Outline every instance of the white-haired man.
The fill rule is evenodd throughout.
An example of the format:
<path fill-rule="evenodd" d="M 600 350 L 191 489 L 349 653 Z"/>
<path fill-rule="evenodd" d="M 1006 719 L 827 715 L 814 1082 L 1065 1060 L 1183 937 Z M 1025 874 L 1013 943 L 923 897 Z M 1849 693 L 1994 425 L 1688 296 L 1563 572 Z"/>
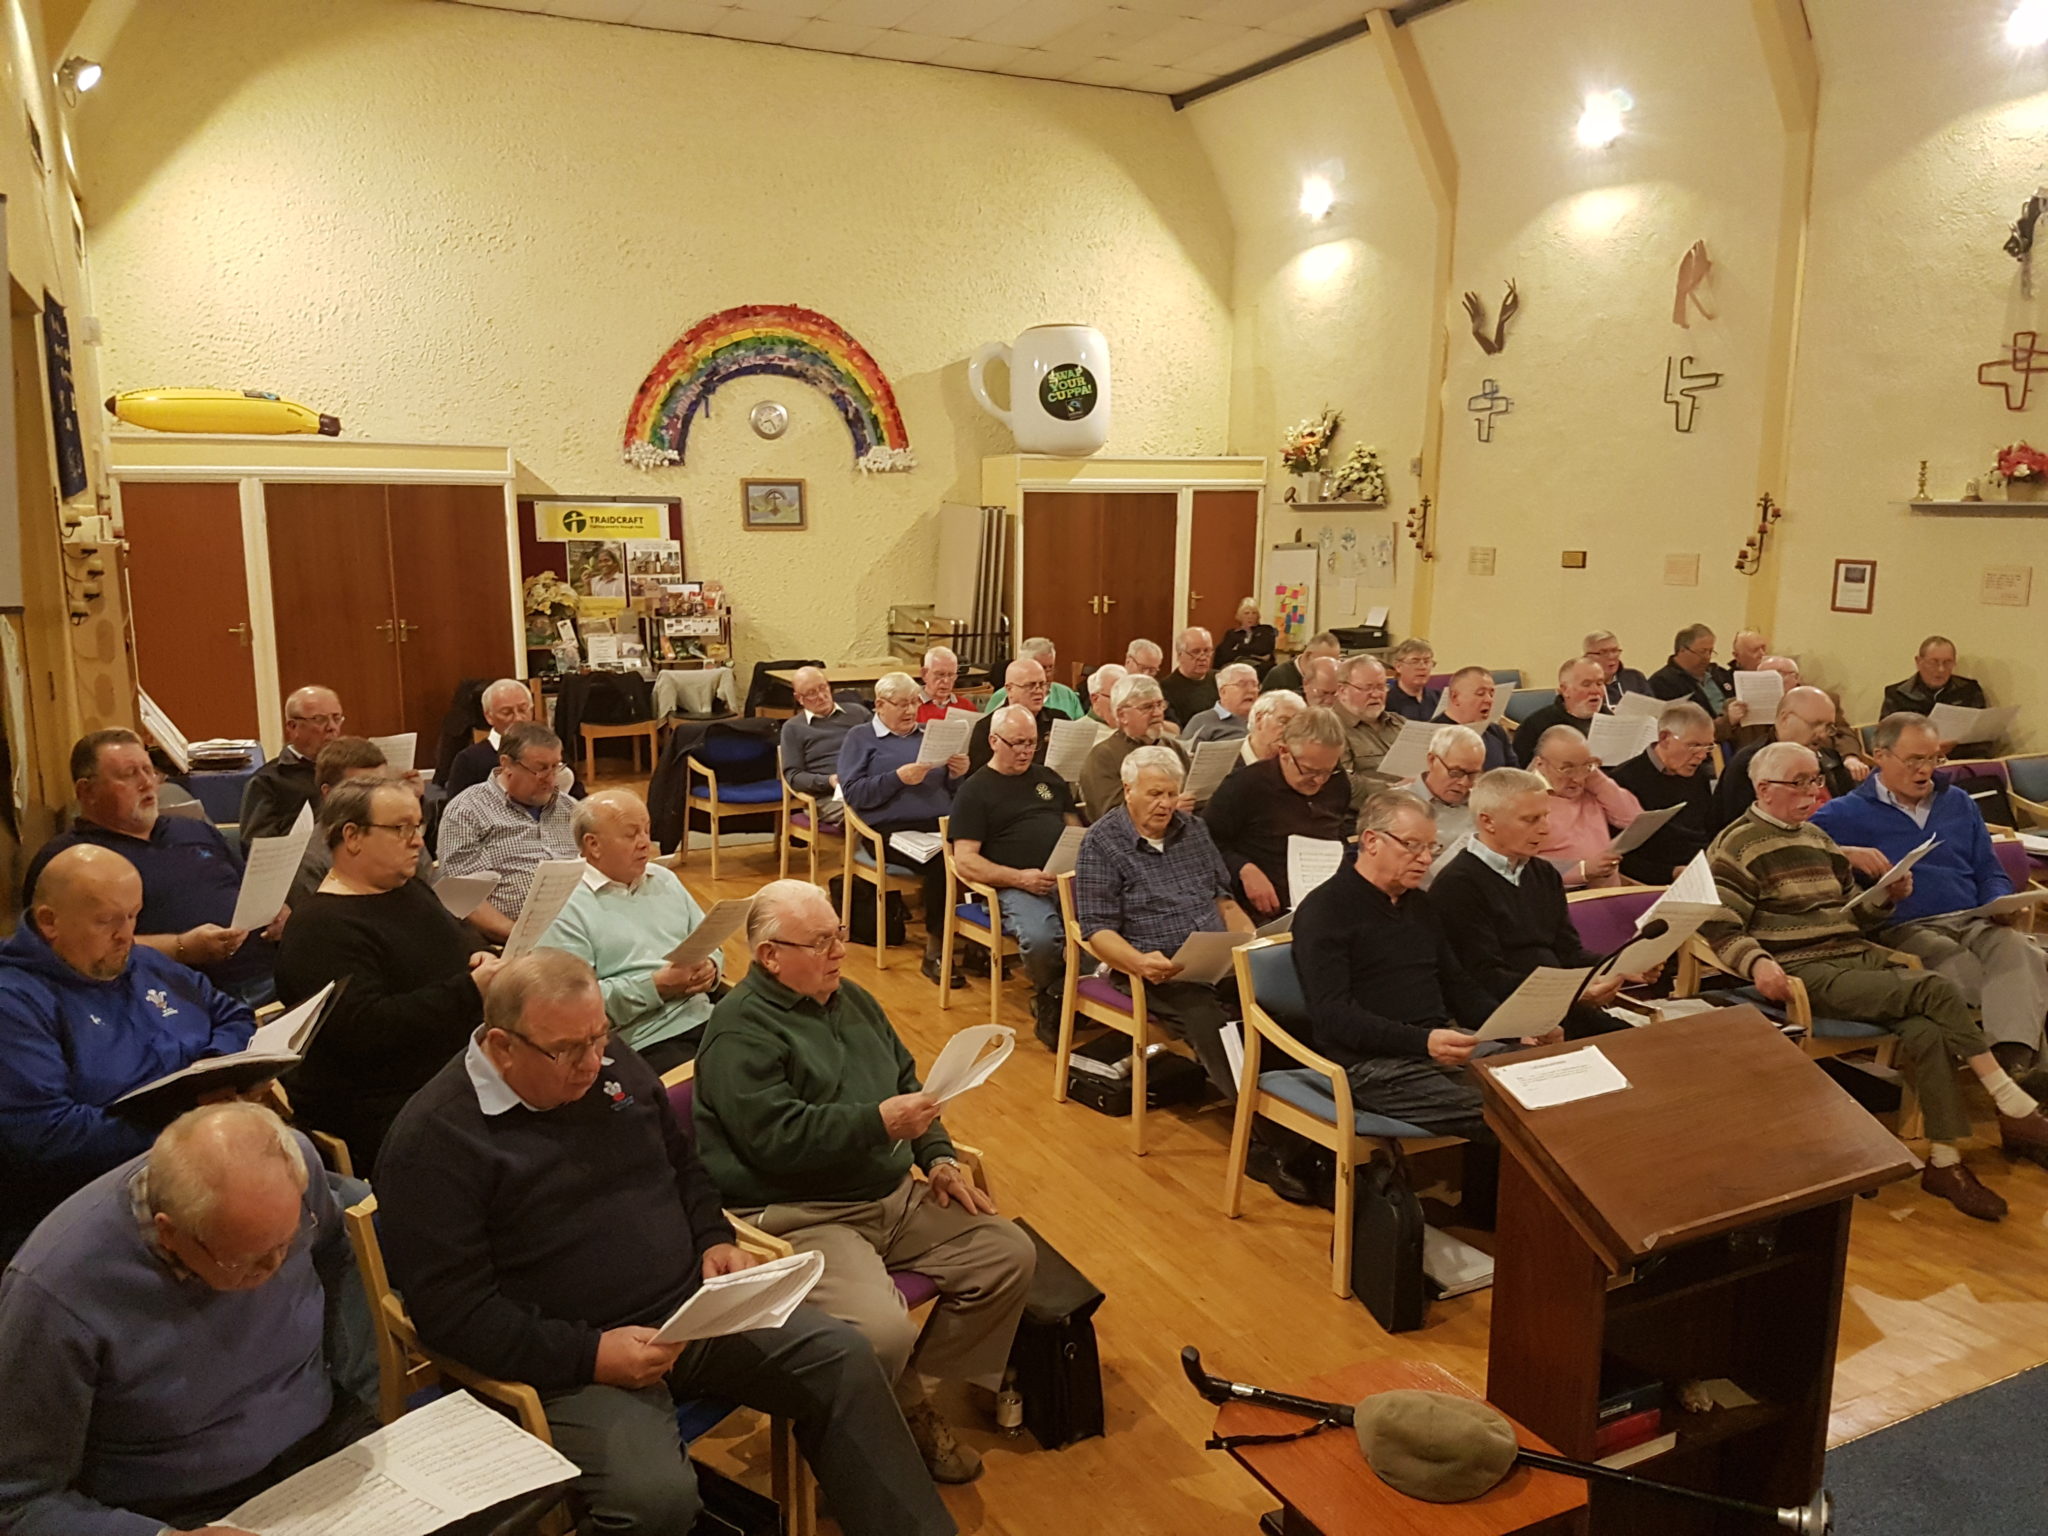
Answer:
<path fill-rule="evenodd" d="M 1378 771 L 1380 761 L 1398 738 L 1405 721 L 1387 708 L 1389 680 L 1385 667 L 1374 657 L 1359 656 L 1341 664 L 1335 706 L 1345 730 L 1346 742 L 1342 765 L 1349 785 L 1352 809 L 1357 810 L 1372 791 L 1390 786 L 1394 781 Z M 1311 707 L 1318 702 L 1313 696 L 1305 695 Z"/>
<path fill-rule="evenodd" d="M 1190 723 L 1185 724 L 1182 741 L 1191 746 L 1206 740 L 1242 740 L 1249 734 L 1248 716 L 1260 695 L 1258 673 L 1249 663 L 1233 663 L 1218 670 L 1215 677 L 1218 698 L 1214 707 L 1203 711 Z"/>
<path fill-rule="evenodd" d="M 1478 666 L 1467 666 L 1454 673 L 1444 689 L 1438 713 L 1444 721 L 1469 727 L 1480 739 L 1485 755 L 1485 770 L 1515 765 L 1512 742 L 1500 722 L 1491 718 L 1500 687 L 1489 670 Z"/>
<path fill-rule="evenodd" d="M 963 1379 L 991 1395 L 999 1388 L 1035 1266 L 1034 1245 L 966 1174 L 939 1118 L 939 1102 L 923 1091 L 914 1060 L 873 995 L 840 975 L 846 940 L 828 898 L 807 881 L 773 881 L 756 894 L 747 929 L 754 959 L 745 977 L 714 1010 L 697 1063 L 695 1113 L 701 1159 L 727 1205 L 800 1251 L 823 1255 L 825 1272 L 808 1303 L 858 1328 L 874 1349 L 933 1478 L 946 1484 L 971 1481 L 982 1471 L 979 1455 L 956 1440 L 929 1400 L 928 1382 Z M 890 1276 L 913 1269 L 936 1282 L 940 1298 L 924 1326 L 913 1323 Z"/>
<path fill-rule="evenodd" d="M 872 719 L 865 705 L 840 702 L 834 697 L 828 676 L 821 667 L 799 667 L 791 684 L 799 708 L 780 728 L 780 747 L 784 778 L 794 790 L 816 797 L 821 819 L 834 825 L 843 819 L 843 802 L 838 799 L 837 760 L 848 732 Z"/>
<path fill-rule="evenodd" d="M 1687 699 L 1667 704 L 1657 719 L 1657 736 L 1645 750 L 1614 768 L 1609 777 L 1647 812 L 1678 806 L 1681 810 L 1622 859 L 1620 870 L 1625 877 L 1650 886 L 1667 884 L 1703 850 L 1720 825 L 1713 820 L 1714 784 L 1708 768 L 1714 745 L 1714 724 L 1704 711 Z"/>
<path fill-rule="evenodd" d="M 1249 712 L 1247 734 L 1239 756 L 1240 767 L 1273 759 L 1279 752 L 1282 738 L 1288 724 L 1308 707 L 1301 695 L 1290 690 L 1281 689 L 1262 693 Z"/>
<path fill-rule="evenodd" d="M 60 1536 L 227 1530 L 221 1519 L 245 1500 L 376 1429 L 376 1417 L 337 1382 L 350 1374 L 323 1326 L 330 1300 L 342 1305 L 357 1282 L 339 1206 L 307 1143 L 264 1107 L 234 1100 L 193 1110 L 172 1123 L 145 1152 L 99 1176 L 58 1207 L 36 1230 L 0 1284 L 0 1530 Z"/>
<path fill-rule="evenodd" d="M 1035 726 L 1036 760 L 1042 764 L 1054 724 L 1065 717 L 1050 707 L 1048 675 L 1038 661 L 1029 657 L 1020 657 L 1006 667 L 1004 693 L 1008 702 L 1000 708 L 1021 707 L 1031 714 Z M 971 774 L 987 765 L 992 756 L 991 727 L 995 711 L 991 710 L 977 719 L 970 733 L 967 753 Z"/>
<path fill-rule="evenodd" d="M 1123 781 L 1119 773 L 1124 760 L 1139 748 L 1161 742 L 1165 737 L 1166 703 L 1159 683 L 1151 677 L 1133 673 L 1120 680 L 1111 694 L 1116 729 L 1096 744 L 1086 760 L 1079 783 L 1084 810 L 1091 820 L 1100 818 L 1123 801 Z M 1169 745 L 1168 750 L 1180 755 L 1178 746 Z"/>
<path fill-rule="evenodd" d="M 959 662 L 956 653 L 944 646 L 934 646 L 927 649 L 922 659 L 917 720 L 922 723 L 941 718 L 952 708 L 971 709 L 971 705 L 957 697 L 956 688 L 959 671 Z"/>
<path fill-rule="evenodd" d="M 1623 696 L 1629 693 L 1650 695 L 1648 680 L 1642 672 L 1624 665 L 1622 645 L 1612 631 L 1598 630 L 1585 635 L 1582 645 L 1583 655 L 1601 665 L 1604 677 L 1604 707 L 1610 711 L 1618 708 Z"/>
<path fill-rule="evenodd" d="M 1158 680 L 1161 669 L 1164 665 L 1164 653 L 1158 644 L 1148 639 L 1138 638 L 1129 642 L 1126 655 L 1122 663 L 1127 673 L 1141 674 Z"/>
<path fill-rule="evenodd" d="M 1803 983 L 1814 1015 L 1876 1024 L 1898 1035 L 1902 1066 L 1918 1090 L 1931 1147 L 1921 1187 L 1978 1220 L 1998 1221 L 2007 1211 L 2004 1199 L 1980 1184 L 1961 1159 L 1957 1143 L 1973 1131 L 1954 1067 L 1967 1064 L 1995 1103 L 2002 1140 L 2009 1151 L 2048 1146 L 2048 1125 L 2034 1100 L 2000 1067 L 1962 994 L 1951 980 L 1933 971 L 1908 969 L 1870 941 L 1914 892 L 1910 870 L 1870 901 L 1858 905 L 1852 863 L 1843 849 L 1812 820 L 1823 784 L 1818 759 L 1811 749 L 1788 741 L 1763 745 L 1749 763 L 1756 801 L 1708 847 L 1708 855 L 1725 915 L 1700 930 L 1723 968 L 1751 982 L 1770 1002 L 1785 1003 L 1793 979 Z"/>
<path fill-rule="evenodd" d="M 1107 663 L 1091 673 L 1086 681 L 1089 697 L 1087 715 L 1113 730 L 1116 724 L 1112 700 L 1115 687 L 1128 674 L 1128 670 L 1119 664 Z"/>
<path fill-rule="evenodd" d="M 1018 647 L 1018 658 L 1039 662 L 1049 682 L 1046 705 L 1066 718 L 1079 719 L 1088 716 L 1089 706 L 1075 689 L 1058 680 L 1058 658 L 1055 643 L 1047 637 L 1030 637 Z M 984 712 L 992 712 L 1008 703 L 1007 688 L 998 688 L 983 706 Z"/>
<path fill-rule="evenodd" d="M 615 1033 L 660 1074 L 694 1058 L 721 972 L 715 955 L 691 966 L 679 966 L 667 958 L 704 919 L 698 903 L 669 868 L 653 862 L 649 811 L 640 797 L 628 789 L 608 789 L 593 795 L 577 805 L 571 825 L 585 863 L 582 879 L 538 945 L 566 951 L 590 964 L 599 980 L 607 1016 Z"/>
<path fill-rule="evenodd" d="M 1539 852 L 1557 867 L 1569 887 L 1619 884 L 1619 857 L 1608 850 L 1614 835 L 1641 816 L 1641 805 L 1606 774 L 1585 736 L 1569 725 L 1558 725 L 1543 734 L 1531 766 L 1550 786 L 1549 832 Z"/>
<path fill-rule="evenodd" d="M 1476 731 L 1462 724 L 1440 725 L 1430 740 L 1423 773 L 1399 786 L 1428 804 L 1435 820 L 1439 840 L 1448 848 L 1469 837 L 1473 829 L 1473 814 L 1469 802 L 1473 786 L 1481 774 L 1487 772 L 1485 743 Z"/>
<path fill-rule="evenodd" d="M 245 853 L 255 838 L 281 835 L 288 832 L 314 794 L 314 764 L 321 747 L 339 735 L 346 715 L 336 692 L 323 686 L 311 685 L 294 690 L 283 702 L 283 746 L 278 756 L 265 762 L 250 776 L 241 801 L 237 832 Z"/>
<path fill-rule="evenodd" d="M 1218 698 L 1217 684 L 1212 674 L 1214 643 L 1210 631 L 1200 627 L 1190 627 L 1180 632 L 1175 638 L 1173 670 L 1160 680 L 1170 719 L 1179 727 L 1184 728 L 1204 712 L 1214 708 Z"/>
<path fill-rule="evenodd" d="M 1518 766 L 1529 767 L 1536 755 L 1537 744 L 1548 730 L 1560 724 L 1572 726 L 1582 734 L 1589 730 L 1592 718 L 1602 711 L 1605 694 L 1604 670 L 1601 663 L 1590 657 L 1581 656 L 1569 659 L 1560 666 L 1557 677 L 1557 696 L 1552 702 L 1528 716 L 1515 733 L 1513 744 Z"/>
<path fill-rule="evenodd" d="M 969 775 L 956 794 L 949 824 L 956 867 L 962 878 L 997 889 L 1003 931 L 1017 939 L 1025 972 L 1031 983 L 1037 1037 L 1051 1048 L 1057 1044 L 1063 975 L 1064 935 L 1056 893 L 1056 879 L 1044 868 L 1067 827 L 1081 824 L 1069 786 L 1043 764 L 1038 722 L 1022 705 L 1009 705 L 989 716 L 992 757 L 985 767 Z"/>
<path fill-rule="evenodd" d="M 1338 658 L 1323 656 L 1312 656 L 1304 659 L 1301 665 L 1302 679 L 1300 693 L 1308 707 L 1337 708 L 1340 700 L 1344 663 Z"/>

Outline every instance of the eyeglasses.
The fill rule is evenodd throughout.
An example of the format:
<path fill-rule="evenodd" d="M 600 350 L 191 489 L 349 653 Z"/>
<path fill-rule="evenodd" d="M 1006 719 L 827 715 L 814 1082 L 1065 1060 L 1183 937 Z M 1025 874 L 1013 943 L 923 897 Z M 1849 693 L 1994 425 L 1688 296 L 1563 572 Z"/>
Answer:
<path fill-rule="evenodd" d="M 1434 860 L 1443 850 L 1443 845 L 1436 841 L 1421 841 L 1404 838 L 1384 830 L 1372 829 L 1372 835 L 1387 839 L 1403 848 L 1411 858 L 1423 858 Z"/>
<path fill-rule="evenodd" d="M 165 782 L 166 776 L 151 765 L 138 768 L 102 772 L 97 775 L 103 781 L 132 786 L 151 787 Z"/>
<path fill-rule="evenodd" d="M 1304 763 L 1294 754 L 1283 746 L 1281 754 L 1299 775 L 1312 782 L 1319 783 L 1329 780 L 1337 770 L 1336 764 L 1326 768 L 1315 768 Z"/>
<path fill-rule="evenodd" d="M 422 840 L 424 832 L 423 824 L 420 820 L 390 824 L 380 823 L 365 823 L 364 826 L 370 829 L 389 831 L 397 835 L 402 842 L 414 842 Z"/>
<path fill-rule="evenodd" d="M 341 713 L 312 715 L 286 716 L 287 723 L 304 723 L 338 727 L 345 722 L 345 715 Z"/>
<path fill-rule="evenodd" d="M 184 1235 L 199 1249 L 216 1268 L 229 1275 L 240 1275 L 254 1271 L 274 1271 L 283 1265 L 297 1246 L 318 1229 L 318 1216 L 309 1208 L 300 1227 L 285 1242 L 266 1252 L 244 1260 L 232 1262 L 221 1259 L 195 1232 L 185 1231 Z"/>
<path fill-rule="evenodd" d="M 1543 759 L 1546 771 L 1563 778 L 1574 778 L 1586 775 L 1593 771 L 1594 765 L 1589 762 L 1570 765 L 1563 765 L 1552 763 L 1547 759 Z"/>
<path fill-rule="evenodd" d="M 1787 780 L 1771 780 L 1757 781 L 1762 785 L 1793 788 L 1804 791 L 1812 791 L 1822 788 L 1825 782 L 1822 775 L 1814 774 Z"/>
<path fill-rule="evenodd" d="M 991 740 L 1018 751 L 1029 750 L 1035 750 L 1037 737 L 1015 739 L 998 735 L 991 731 Z"/>
<path fill-rule="evenodd" d="M 1454 782 L 1467 782 L 1475 780 L 1484 769 L 1471 770 L 1453 767 L 1442 759 L 1432 757 L 1432 761 L 1439 767 L 1446 778 Z"/>
<path fill-rule="evenodd" d="M 848 929 L 842 926 L 813 941 L 805 942 L 784 940 L 779 938 L 768 939 L 768 943 L 804 950 L 819 958 L 829 958 L 834 952 L 842 952 L 846 949 L 849 937 Z"/>
<path fill-rule="evenodd" d="M 521 771 L 536 777 L 552 778 L 558 773 L 562 761 L 558 758 L 552 762 L 530 764 L 515 758 L 510 760 L 510 766 L 517 768 Z"/>
<path fill-rule="evenodd" d="M 544 1047 L 518 1031 L 506 1028 L 505 1033 L 558 1066 L 566 1061 L 572 1063 L 584 1057 L 595 1055 L 601 1056 L 613 1041 L 614 1031 L 608 1029 L 600 1035 L 554 1048 Z"/>
<path fill-rule="evenodd" d="M 1896 761 L 1909 770 L 1914 771 L 1925 769 L 1937 769 L 1949 762 L 1944 754 L 1903 756 L 1892 753 Z"/>

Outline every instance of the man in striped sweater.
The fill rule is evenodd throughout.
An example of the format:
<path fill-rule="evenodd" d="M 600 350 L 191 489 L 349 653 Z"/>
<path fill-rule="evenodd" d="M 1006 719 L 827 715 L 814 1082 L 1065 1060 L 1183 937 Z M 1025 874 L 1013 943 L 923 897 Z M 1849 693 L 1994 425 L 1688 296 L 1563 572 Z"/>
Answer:
<path fill-rule="evenodd" d="M 1786 1002 L 1793 977 L 1805 985 L 1814 1015 L 1878 1024 L 1899 1036 L 1902 1060 L 1919 1093 L 1932 1146 L 1921 1186 L 1971 1217 L 1994 1222 L 2006 1213 L 2006 1201 L 1983 1186 L 1961 1161 L 1956 1143 L 1972 1131 L 1953 1063 L 1963 1061 L 1975 1072 L 1996 1105 L 2002 1139 L 2008 1150 L 2048 1145 L 2048 1119 L 1999 1066 L 1962 995 L 1951 982 L 1931 972 L 1902 967 L 1865 936 L 1890 923 L 1895 905 L 1911 893 L 1910 872 L 1862 906 L 1849 904 L 1855 893 L 1851 858 L 1811 821 L 1822 785 L 1818 758 L 1808 747 L 1778 741 L 1759 750 L 1749 764 L 1757 802 L 1712 842 L 1707 853 L 1726 916 L 1701 929 L 1723 967 L 1750 980 L 1771 1001 Z"/>

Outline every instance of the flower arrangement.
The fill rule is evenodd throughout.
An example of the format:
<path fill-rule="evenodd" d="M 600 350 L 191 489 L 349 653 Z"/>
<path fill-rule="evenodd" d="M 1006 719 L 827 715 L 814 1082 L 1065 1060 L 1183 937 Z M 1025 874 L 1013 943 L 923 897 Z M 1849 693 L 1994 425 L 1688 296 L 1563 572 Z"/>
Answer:
<path fill-rule="evenodd" d="M 2033 448 L 2023 440 L 2006 446 L 1997 451 L 1992 474 L 1993 480 L 2000 484 L 2016 482 L 2036 485 L 2048 483 L 2048 454 Z"/>
<path fill-rule="evenodd" d="M 1288 433 L 1283 441 L 1281 456 L 1284 467 L 1292 474 L 1308 474 L 1322 470 L 1328 462 L 1331 443 L 1340 421 L 1340 413 L 1326 407 L 1318 416 L 1308 418 L 1299 423 Z"/>
<path fill-rule="evenodd" d="M 1331 499 L 1375 503 L 1384 502 L 1388 496 L 1384 469 L 1375 446 L 1355 445 L 1328 483 Z"/>

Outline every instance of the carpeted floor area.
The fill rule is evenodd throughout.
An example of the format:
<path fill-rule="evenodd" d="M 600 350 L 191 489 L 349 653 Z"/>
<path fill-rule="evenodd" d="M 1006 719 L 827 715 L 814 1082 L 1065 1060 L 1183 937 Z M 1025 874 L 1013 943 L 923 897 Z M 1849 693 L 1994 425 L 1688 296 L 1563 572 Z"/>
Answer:
<path fill-rule="evenodd" d="M 1837 1448 L 1828 1455 L 1826 1481 L 1835 1498 L 1835 1528 L 1847 1536 L 2023 1536 L 2048 1532 L 2048 1484 L 2041 1471 L 2043 1426 L 2048 1424 L 2048 1366 L 2031 1369 Z"/>

